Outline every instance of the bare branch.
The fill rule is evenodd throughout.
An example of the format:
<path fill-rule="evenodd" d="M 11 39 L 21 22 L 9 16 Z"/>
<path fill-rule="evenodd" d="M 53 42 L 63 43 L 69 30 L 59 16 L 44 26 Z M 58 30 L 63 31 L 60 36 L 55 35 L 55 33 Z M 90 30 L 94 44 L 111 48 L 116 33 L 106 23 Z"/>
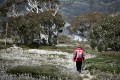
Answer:
<path fill-rule="evenodd" d="M 43 9 L 41 7 L 37 7 L 40 6 L 37 1 L 38 0 L 28 0 L 28 4 L 30 8 L 27 8 L 26 6 L 26 10 L 29 11 L 39 13 L 39 12 L 43 12 Z"/>
<path fill-rule="evenodd" d="M 55 13 L 51 14 L 54 16 L 56 15 L 59 9 L 59 7 L 56 3 L 56 8 Z"/>
<path fill-rule="evenodd" d="M 12 6 L 8 13 L 7 14 L 8 16 L 12 16 L 16 17 L 20 15 L 18 12 L 16 7 L 15 4 L 13 5 Z"/>
<path fill-rule="evenodd" d="M 49 9 L 45 6 L 47 6 L 46 1 L 45 3 L 44 1 L 43 6 L 48 12 Z"/>

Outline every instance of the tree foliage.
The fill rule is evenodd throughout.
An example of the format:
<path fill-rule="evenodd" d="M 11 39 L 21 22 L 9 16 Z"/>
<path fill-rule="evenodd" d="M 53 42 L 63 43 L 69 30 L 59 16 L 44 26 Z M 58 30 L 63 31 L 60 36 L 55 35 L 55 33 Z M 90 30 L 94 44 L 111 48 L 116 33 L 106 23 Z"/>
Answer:
<path fill-rule="evenodd" d="M 71 22 L 71 26 L 69 27 L 68 28 L 71 33 L 78 35 L 82 37 L 88 38 L 86 37 L 88 37 L 88 33 L 91 25 L 95 23 L 95 22 L 101 18 L 102 18 L 103 14 L 98 12 L 91 12 L 89 13 L 83 14 L 79 16 L 75 17 L 74 18 Z"/>
<path fill-rule="evenodd" d="M 90 38 L 89 36 L 91 44 L 91 45 L 94 49 L 96 46 L 98 50 L 101 51 L 105 51 L 109 49 L 116 51 L 119 51 L 120 49 L 120 14 L 118 13 L 114 14 L 109 14 L 107 15 L 103 18 L 102 18 L 97 22 L 93 25 L 91 26 L 90 33 Z"/>
<path fill-rule="evenodd" d="M 25 14 L 27 12 L 34 12 L 39 13 L 45 11 L 53 10 L 53 12 L 54 10 L 53 15 L 57 15 L 55 14 L 57 13 L 59 8 L 58 5 L 60 4 L 59 0 L 5 0 L 3 5 L 1 6 L 0 7 L 0 14 L 3 16 L 17 16 Z M 27 11 L 25 12 L 22 11 Z M 22 10 L 21 8 L 22 6 Z"/>
<path fill-rule="evenodd" d="M 71 25 L 68 29 L 73 33 L 83 37 L 85 37 L 90 41 L 90 45 L 93 49 L 97 48 L 99 52 L 100 51 L 106 51 L 110 49 L 115 51 L 119 51 L 120 49 L 120 14 L 118 13 L 108 14 L 106 13 L 92 12 L 90 13 L 83 14 L 77 17 L 75 17 L 71 23 Z"/>
<path fill-rule="evenodd" d="M 46 12 L 36 13 L 30 13 L 26 15 L 22 16 L 14 17 L 9 17 L 8 21 L 9 23 L 9 27 L 11 28 L 13 39 L 14 37 L 14 41 L 15 39 L 17 44 L 18 42 L 21 43 L 29 44 L 33 42 L 33 40 L 39 38 L 40 41 L 42 39 L 41 34 L 48 35 L 48 41 L 49 39 L 48 44 L 51 45 L 55 45 L 55 44 L 57 40 L 56 37 L 57 38 L 59 28 L 61 28 L 64 24 L 64 20 L 63 20 L 61 15 L 59 14 L 55 15 L 57 16 L 52 16 L 51 11 L 44 11 Z M 52 40 L 56 39 L 55 41 Z"/>
<path fill-rule="evenodd" d="M 57 43 L 58 29 L 59 31 L 60 27 L 64 26 L 64 20 L 63 20 L 61 15 L 58 13 L 59 5 L 58 7 L 59 3 L 60 5 L 59 0 L 6 0 L 6 1 L 2 7 L 0 8 L 1 14 L 3 14 L 9 19 L 5 22 L 8 22 L 9 24 L 10 31 L 11 35 L 14 39 L 16 43 L 23 43 L 28 44 L 32 43 L 32 42 L 35 38 L 39 39 L 39 44 L 41 44 L 41 39 L 42 39 L 41 35 L 43 34 L 48 36 L 49 37 L 45 39 L 48 40 L 48 44 L 51 45 L 56 45 Z M 4 28 L 5 30 L 5 27 Z M 44 42 L 45 44 L 45 41 Z"/>

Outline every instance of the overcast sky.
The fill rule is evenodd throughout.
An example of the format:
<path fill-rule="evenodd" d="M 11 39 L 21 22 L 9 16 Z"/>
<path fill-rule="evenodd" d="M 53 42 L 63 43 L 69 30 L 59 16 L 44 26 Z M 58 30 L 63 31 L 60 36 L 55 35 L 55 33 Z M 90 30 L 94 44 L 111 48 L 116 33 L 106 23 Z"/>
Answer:
<path fill-rule="evenodd" d="M 4 1 L 6 0 L 0 0 L 0 6 L 3 2 Z"/>

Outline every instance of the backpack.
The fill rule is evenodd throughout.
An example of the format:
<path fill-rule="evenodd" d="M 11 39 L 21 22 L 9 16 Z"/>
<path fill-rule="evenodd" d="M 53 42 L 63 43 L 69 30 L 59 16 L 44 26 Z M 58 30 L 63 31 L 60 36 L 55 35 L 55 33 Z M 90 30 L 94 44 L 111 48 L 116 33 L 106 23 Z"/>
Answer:
<path fill-rule="evenodd" d="M 78 50 L 76 54 L 76 58 L 83 58 L 83 51 L 82 50 Z"/>

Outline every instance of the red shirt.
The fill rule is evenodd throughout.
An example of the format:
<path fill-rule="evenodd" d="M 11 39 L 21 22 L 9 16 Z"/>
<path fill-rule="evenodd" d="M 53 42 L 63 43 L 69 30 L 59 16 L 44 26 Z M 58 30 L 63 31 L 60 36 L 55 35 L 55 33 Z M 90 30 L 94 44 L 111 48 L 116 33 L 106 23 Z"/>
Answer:
<path fill-rule="evenodd" d="M 84 51 L 79 47 L 74 51 L 73 56 L 73 60 L 76 61 L 84 61 L 85 57 Z"/>

